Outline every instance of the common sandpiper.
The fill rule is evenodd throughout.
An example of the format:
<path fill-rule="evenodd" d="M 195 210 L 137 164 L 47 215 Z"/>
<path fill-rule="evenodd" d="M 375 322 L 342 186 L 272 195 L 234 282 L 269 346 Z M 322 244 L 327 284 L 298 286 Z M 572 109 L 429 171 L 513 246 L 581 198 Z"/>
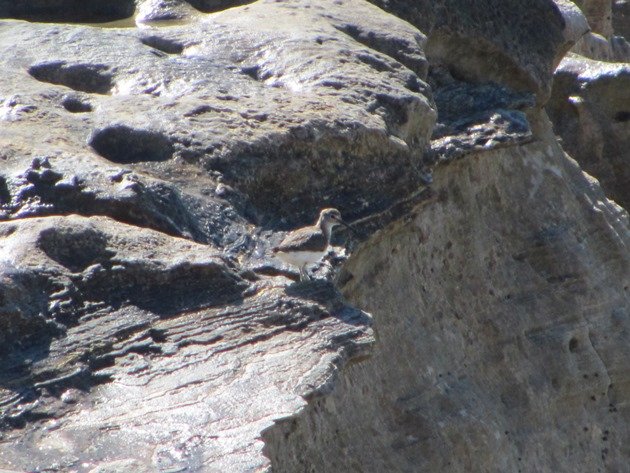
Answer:
<path fill-rule="evenodd" d="M 330 243 L 332 229 L 337 225 L 341 224 L 349 228 L 354 231 L 352 227 L 342 220 L 339 210 L 332 208 L 324 208 L 320 213 L 318 220 L 314 225 L 300 228 L 293 231 L 286 235 L 280 244 L 273 248 L 273 252 L 277 256 L 284 262 L 290 264 L 299 268 L 301 280 L 310 280 L 306 267 L 317 262 L 327 253 Z"/>

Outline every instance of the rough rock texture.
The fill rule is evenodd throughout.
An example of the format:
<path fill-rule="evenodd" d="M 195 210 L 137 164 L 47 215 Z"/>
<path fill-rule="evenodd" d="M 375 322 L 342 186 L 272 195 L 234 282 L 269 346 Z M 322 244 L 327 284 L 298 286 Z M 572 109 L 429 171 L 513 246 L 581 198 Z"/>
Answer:
<path fill-rule="evenodd" d="M 543 117 L 534 143 L 480 153 L 435 169 L 435 196 L 358 248 L 347 263 L 340 284 L 347 299 L 372 312 L 378 342 L 370 359 L 345 368 L 333 393 L 310 404 L 303 412 L 267 431 L 265 438 L 275 471 L 413 472 L 418 471 L 626 471 L 629 460 L 628 437 L 630 378 L 627 362 L 630 352 L 630 272 L 628 214 L 605 198 L 595 180 L 585 175 L 554 141 L 548 122 Z"/>
<path fill-rule="evenodd" d="M 544 103 L 549 95 L 552 79 L 552 71 L 565 53 L 588 29 L 587 21 L 570 1 L 537 0 L 526 2 L 515 0 L 447 0 L 410 2 L 406 0 L 371 0 L 376 4 L 411 22 L 428 35 L 427 54 L 433 63 L 441 63 L 447 66 L 453 74 L 468 81 L 479 82 L 495 81 L 521 91 L 533 92 L 537 95 L 540 103 Z"/>
<path fill-rule="evenodd" d="M 630 39 L 630 2 L 627 0 L 613 0 L 612 6 L 613 12 L 612 22 L 614 31 L 616 34 Z"/>
<path fill-rule="evenodd" d="M 552 98 L 548 104 L 547 109 L 554 123 L 555 130 L 562 138 L 564 147 L 584 168 L 588 172 L 597 177 L 608 195 L 626 208 L 630 207 L 630 65 L 623 63 L 609 63 L 589 60 L 578 56 L 572 56 L 563 61 L 556 73 Z"/>
<path fill-rule="evenodd" d="M 236 274 L 234 266 L 206 246 L 98 217 L 69 216 L 28 219 L 0 224 L 3 289 L 2 348 L 26 331 L 38 342 L 22 339 L 23 348 L 2 357 L 2 445 L 0 466 L 28 470 L 67 471 L 80 465 L 83 472 L 110 459 L 132 459 L 140 465 L 134 471 L 251 471 L 267 464 L 256 436 L 275 418 L 290 414 L 305 403 L 300 395 L 329 389 L 331 369 L 350 358 L 364 356 L 371 340 L 368 316 L 344 304 L 331 286 L 324 283 L 303 287 L 287 287 L 271 283 L 251 283 Z"/>
<path fill-rule="evenodd" d="M 594 31 L 602 31 L 602 35 L 592 31 L 583 37 L 556 69 L 551 99 L 546 107 L 554 125 L 555 132 L 562 138 L 565 148 L 580 164 L 588 172 L 600 180 L 606 194 L 628 209 L 630 202 L 630 156 L 629 151 L 630 127 L 630 100 L 628 79 L 630 56 L 630 43 L 621 36 L 611 35 L 610 16 L 607 12 L 611 2 L 583 1 L 579 5 L 586 12 Z M 614 15 L 620 14 L 616 8 Z"/>
<path fill-rule="evenodd" d="M 611 37 L 613 33 L 613 24 L 612 20 L 613 16 L 613 0 L 576 0 L 575 2 L 581 9 L 584 13 L 593 32 L 597 33 L 607 38 Z"/>
<path fill-rule="evenodd" d="M 608 62 L 630 62 L 630 43 L 624 37 L 618 36 L 613 36 L 608 40 L 602 36 L 596 33 L 588 33 L 581 38 L 571 50 L 571 52 L 584 56 L 591 59 Z"/>
<path fill-rule="evenodd" d="M 49 135 L 24 152 L 51 157 L 53 169 L 64 164 L 63 151 L 82 149 L 85 161 L 137 167 L 156 176 L 189 181 L 190 172 L 210 175 L 206 183 L 193 179 L 194 192 L 215 193 L 219 179 L 226 185 L 219 193 L 228 200 L 256 202 L 257 209 L 301 223 L 312 218 L 313 209 L 322 203 L 339 207 L 349 218 L 371 209 L 385 207 L 418 186 L 416 170 L 435 121 L 430 92 L 423 80 L 428 67 L 422 50 L 423 34 L 401 21 L 381 14 L 370 4 L 350 2 L 336 6 L 325 2 L 306 10 L 300 2 L 260 3 L 201 18 L 178 27 L 158 30 L 112 29 L 30 25 L 8 21 L 0 32 L 1 53 L 6 65 L 1 80 L 12 85 L 1 106 L 7 120 L 2 132 L 13 143 L 15 134 L 29 136 L 33 116 L 45 114 Z M 77 174 L 74 194 L 85 194 L 84 177 Z M 95 185 L 94 192 L 108 194 L 112 185 Z M 355 180 L 361 174 L 370 175 L 369 183 Z M 9 210 L 20 213 L 22 199 Z M 71 196 L 70 205 L 88 197 Z M 103 165 L 89 172 L 102 173 Z M 80 207 L 65 210 L 84 213 Z M 29 214 L 44 212 L 31 207 Z M 18 152 L 10 142 L 6 149 Z M 81 58 L 75 54 L 80 43 Z M 102 176 L 103 184 L 112 177 Z"/>
<path fill-rule="evenodd" d="M 539 105 L 547 99 L 554 66 L 588 26 L 582 13 L 568 1 L 382 2 L 398 18 L 363 0 L 204 1 L 142 0 L 132 16 L 127 2 L 59 2 L 0 2 L 0 16 L 40 21 L 0 20 L 0 469 L 14 471 L 139 472 L 364 471 L 625 471 L 628 455 L 628 324 L 628 216 L 561 150 Z M 269 250 L 290 229 L 312 220 L 323 206 L 337 206 L 356 229 L 334 233 L 335 250 L 312 269 L 315 280 L 295 283 L 297 272 L 270 258 Z"/>

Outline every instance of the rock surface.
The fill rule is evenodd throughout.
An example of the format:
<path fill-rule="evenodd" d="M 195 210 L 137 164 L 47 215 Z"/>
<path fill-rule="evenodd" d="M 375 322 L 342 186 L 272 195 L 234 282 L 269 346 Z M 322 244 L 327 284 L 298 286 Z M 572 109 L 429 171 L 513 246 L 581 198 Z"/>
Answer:
<path fill-rule="evenodd" d="M 360 246 L 345 265 L 340 284 L 348 300 L 372 312 L 378 342 L 370 359 L 345 369 L 333 394 L 309 405 L 305 411 L 268 431 L 265 435 L 275 471 L 400 471 L 623 471 L 628 467 L 627 431 L 630 376 L 627 367 L 630 331 L 630 272 L 628 214 L 605 198 L 595 181 L 583 173 L 554 141 L 546 118 L 534 118 L 536 142 L 480 153 L 435 169 L 434 197 Z"/>
<path fill-rule="evenodd" d="M 613 0 L 613 15 L 612 19 L 614 32 L 617 34 L 626 38 L 630 38 L 630 2 L 627 0 Z"/>
<path fill-rule="evenodd" d="M 583 166 L 585 170 L 598 178 L 608 195 L 627 209 L 630 205 L 630 64 L 600 62 L 573 56 L 563 61 L 557 71 L 552 98 L 547 106 L 550 116 L 554 122 L 555 130 L 562 138 L 564 148 Z"/>
<path fill-rule="evenodd" d="M 361 471 L 623 471 L 627 464 L 630 386 L 628 213 L 605 197 L 598 184 L 562 151 L 540 106 L 547 100 L 557 62 L 588 28 L 584 15 L 569 1 L 429 1 L 295 0 L 149 0 L 126 2 L 9 2 L 0 2 L 0 189 L 0 469 L 15 471 L 138 472 Z M 297 271 L 271 259 L 269 250 L 290 229 L 313 220 L 322 206 L 337 206 L 356 229 L 334 234 L 335 250 L 313 269 L 314 281 L 295 283 Z M 623 65 L 610 66 L 593 79 L 560 70 L 555 81 L 577 87 L 592 114 L 621 113 L 610 85 L 624 76 Z M 611 195 L 627 167 L 621 166 L 602 188 Z M 625 144 L 629 133 L 620 124 L 610 136 Z M 557 127 L 556 98 L 548 106 Z"/>
<path fill-rule="evenodd" d="M 427 54 L 433 64 L 445 64 L 457 77 L 474 82 L 494 81 L 518 90 L 536 93 L 539 103 L 544 103 L 549 96 L 553 70 L 567 50 L 588 30 L 588 23 L 571 1 L 536 0 L 525 3 L 518 0 L 484 0 L 472 2 L 461 0 L 418 1 L 413 3 L 406 0 L 371 0 L 376 4 L 411 22 L 428 35 Z"/>

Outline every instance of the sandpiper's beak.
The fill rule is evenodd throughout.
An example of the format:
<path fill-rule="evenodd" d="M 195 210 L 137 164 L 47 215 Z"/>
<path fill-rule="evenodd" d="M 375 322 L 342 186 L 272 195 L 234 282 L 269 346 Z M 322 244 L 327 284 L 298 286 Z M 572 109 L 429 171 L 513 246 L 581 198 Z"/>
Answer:
<path fill-rule="evenodd" d="M 358 231 L 353 227 L 349 224 L 344 221 L 340 218 L 336 217 L 333 217 L 335 221 L 343 225 L 349 229 L 354 233 L 357 235 L 358 235 Z"/>

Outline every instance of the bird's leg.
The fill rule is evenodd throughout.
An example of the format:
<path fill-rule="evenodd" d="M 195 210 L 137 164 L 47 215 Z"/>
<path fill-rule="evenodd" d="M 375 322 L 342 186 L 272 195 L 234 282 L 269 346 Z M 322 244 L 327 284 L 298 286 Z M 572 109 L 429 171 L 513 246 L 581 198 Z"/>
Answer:
<path fill-rule="evenodd" d="M 300 272 L 300 280 L 303 281 L 311 281 L 311 278 L 306 269 L 307 264 L 303 264 L 305 265 L 300 266 L 299 270 Z"/>

